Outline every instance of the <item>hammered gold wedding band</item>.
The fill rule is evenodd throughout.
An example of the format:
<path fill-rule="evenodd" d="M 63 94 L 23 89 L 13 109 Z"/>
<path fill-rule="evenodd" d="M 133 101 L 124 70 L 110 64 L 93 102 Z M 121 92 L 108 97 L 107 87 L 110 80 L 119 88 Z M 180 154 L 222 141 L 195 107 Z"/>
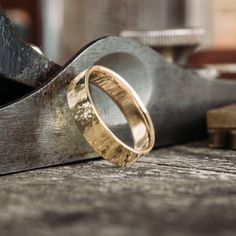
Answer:
<path fill-rule="evenodd" d="M 87 141 L 94 150 L 105 159 L 118 166 L 126 167 L 142 156 L 150 152 L 154 145 L 155 139 L 155 134 L 152 121 L 145 107 L 136 93 L 132 88 L 121 76 L 109 69 L 101 66 L 94 66 L 89 68 L 72 80 L 68 88 L 67 96 L 70 109 L 73 111 L 75 120 L 78 127 Z M 89 83 L 90 83 L 98 87 L 108 95 L 117 105 L 126 118 L 131 130 L 133 138 L 134 147 L 130 147 L 115 136 L 101 118 L 94 104 L 90 91 Z"/>

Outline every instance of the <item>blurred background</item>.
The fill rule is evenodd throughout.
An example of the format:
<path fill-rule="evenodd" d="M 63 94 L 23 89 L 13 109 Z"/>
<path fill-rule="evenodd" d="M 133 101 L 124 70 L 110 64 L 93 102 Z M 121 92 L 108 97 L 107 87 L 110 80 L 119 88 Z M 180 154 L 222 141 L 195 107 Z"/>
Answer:
<path fill-rule="evenodd" d="M 165 38 L 164 45 L 167 41 L 169 47 L 176 47 L 182 50 L 184 46 L 189 46 L 191 43 L 192 48 L 199 48 L 198 53 L 191 54 L 185 59 L 191 64 L 199 65 L 213 63 L 211 64 L 236 63 L 236 0 L 127 0 L 69 0 L 4 0 L 0 0 L 0 5 L 6 10 L 9 17 L 14 23 L 20 33 L 26 41 L 34 44 L 40 47 L 46 56 L 62 65 L 82 47 L 96 38 L 108 35 L 123 35 L 140 39 L 145 43 L 152 43 L 151 47 L 160 48 L 160 40 L 156 40 L 160 30 L 173 29 L 203 29 L 200 31 L 192 31 L 187 32 L 190 36 L 178 39 L 179 35 L 178 31 L 173 32 L 166 36 L 170 38 Z M 143 34 L 148 31 L 157 32 L 155 37 Z M 142 37 L 140 38 L 139 32 L 142 32 Z M 151 40 L 147 37 L 153 37 Z"/>

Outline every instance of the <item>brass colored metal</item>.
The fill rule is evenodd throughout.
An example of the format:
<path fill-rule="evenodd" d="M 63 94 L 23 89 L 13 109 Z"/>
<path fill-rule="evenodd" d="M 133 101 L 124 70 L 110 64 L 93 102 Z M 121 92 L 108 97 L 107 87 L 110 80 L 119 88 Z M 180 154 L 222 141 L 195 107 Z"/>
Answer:
<path fill-rule="evenodd" d="M 207 116 L 208 137 L 209 145 L 210 148 L 225 148 L 236 149 L 236 104 L 231 105 L 220 108 L 208 111 Z"/>
<path fill-rule="evenodd" d="M 68 101 L 70 109 L 74 112 L 74 116 L 76 123 L 84 137 L 93 149 L 100 155 L 115 165 L 123 167 L 131 165 L 135 161 L 142 156 L 150 152 L 154 145 L 155 139 L 155 134 L 152 121 L 145 107 L 136 93 L 126 81 L 116 73 L 102 66 L 93 66 L 81 73 L 76 78 L 72 80 L 68 88 Z M 134 145 L 134 147 L 130 147 L 115 136 L 101 118 L 92 99 L 89 86 L 89 82 L 98 87 L 108 95 L 118 106 L 126 118 L 131 129 Z"/>

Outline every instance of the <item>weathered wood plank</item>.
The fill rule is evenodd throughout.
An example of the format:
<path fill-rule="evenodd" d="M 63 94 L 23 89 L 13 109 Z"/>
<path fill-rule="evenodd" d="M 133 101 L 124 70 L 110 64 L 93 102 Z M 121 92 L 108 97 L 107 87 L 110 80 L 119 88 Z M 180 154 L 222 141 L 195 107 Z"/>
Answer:
<path fill-rule="evenodd" d="M 94 235 L 98 236 L 115 235 L 204 235 L 226 235 L 232 236 L 236 234 L 236 152 L 210 150 L 206 148 L 206 143 L 193 143 L 193 144 L 173 146 L 155 151 L 131 167 L 126 169 L 115 168 L 104 161 L 92 161 L 79 163 L 3 176 L 0 177 L 0 235 L 64 235 Z"/>

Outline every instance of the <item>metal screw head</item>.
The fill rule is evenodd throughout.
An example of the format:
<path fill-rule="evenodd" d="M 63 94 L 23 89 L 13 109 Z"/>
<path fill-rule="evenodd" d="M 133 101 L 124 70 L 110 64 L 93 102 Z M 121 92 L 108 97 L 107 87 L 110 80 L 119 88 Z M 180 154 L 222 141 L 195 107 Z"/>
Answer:
<path fill-rule="evenodd" d="M 176 29 L 160 30 L 142 31 L 138 31 L 126 30 L 121 32 L 121 36 L 130 38 L 135 39 L 147 46 L 149 46 L 155 49 L 165 57 L 167 61 L 171 62 L 180 63 L 184 63 L 189 55 L 203 42 L 204 36 L 205 33 L 203 29 L 199 28 L 188 28 L 184 29 Z"/>

